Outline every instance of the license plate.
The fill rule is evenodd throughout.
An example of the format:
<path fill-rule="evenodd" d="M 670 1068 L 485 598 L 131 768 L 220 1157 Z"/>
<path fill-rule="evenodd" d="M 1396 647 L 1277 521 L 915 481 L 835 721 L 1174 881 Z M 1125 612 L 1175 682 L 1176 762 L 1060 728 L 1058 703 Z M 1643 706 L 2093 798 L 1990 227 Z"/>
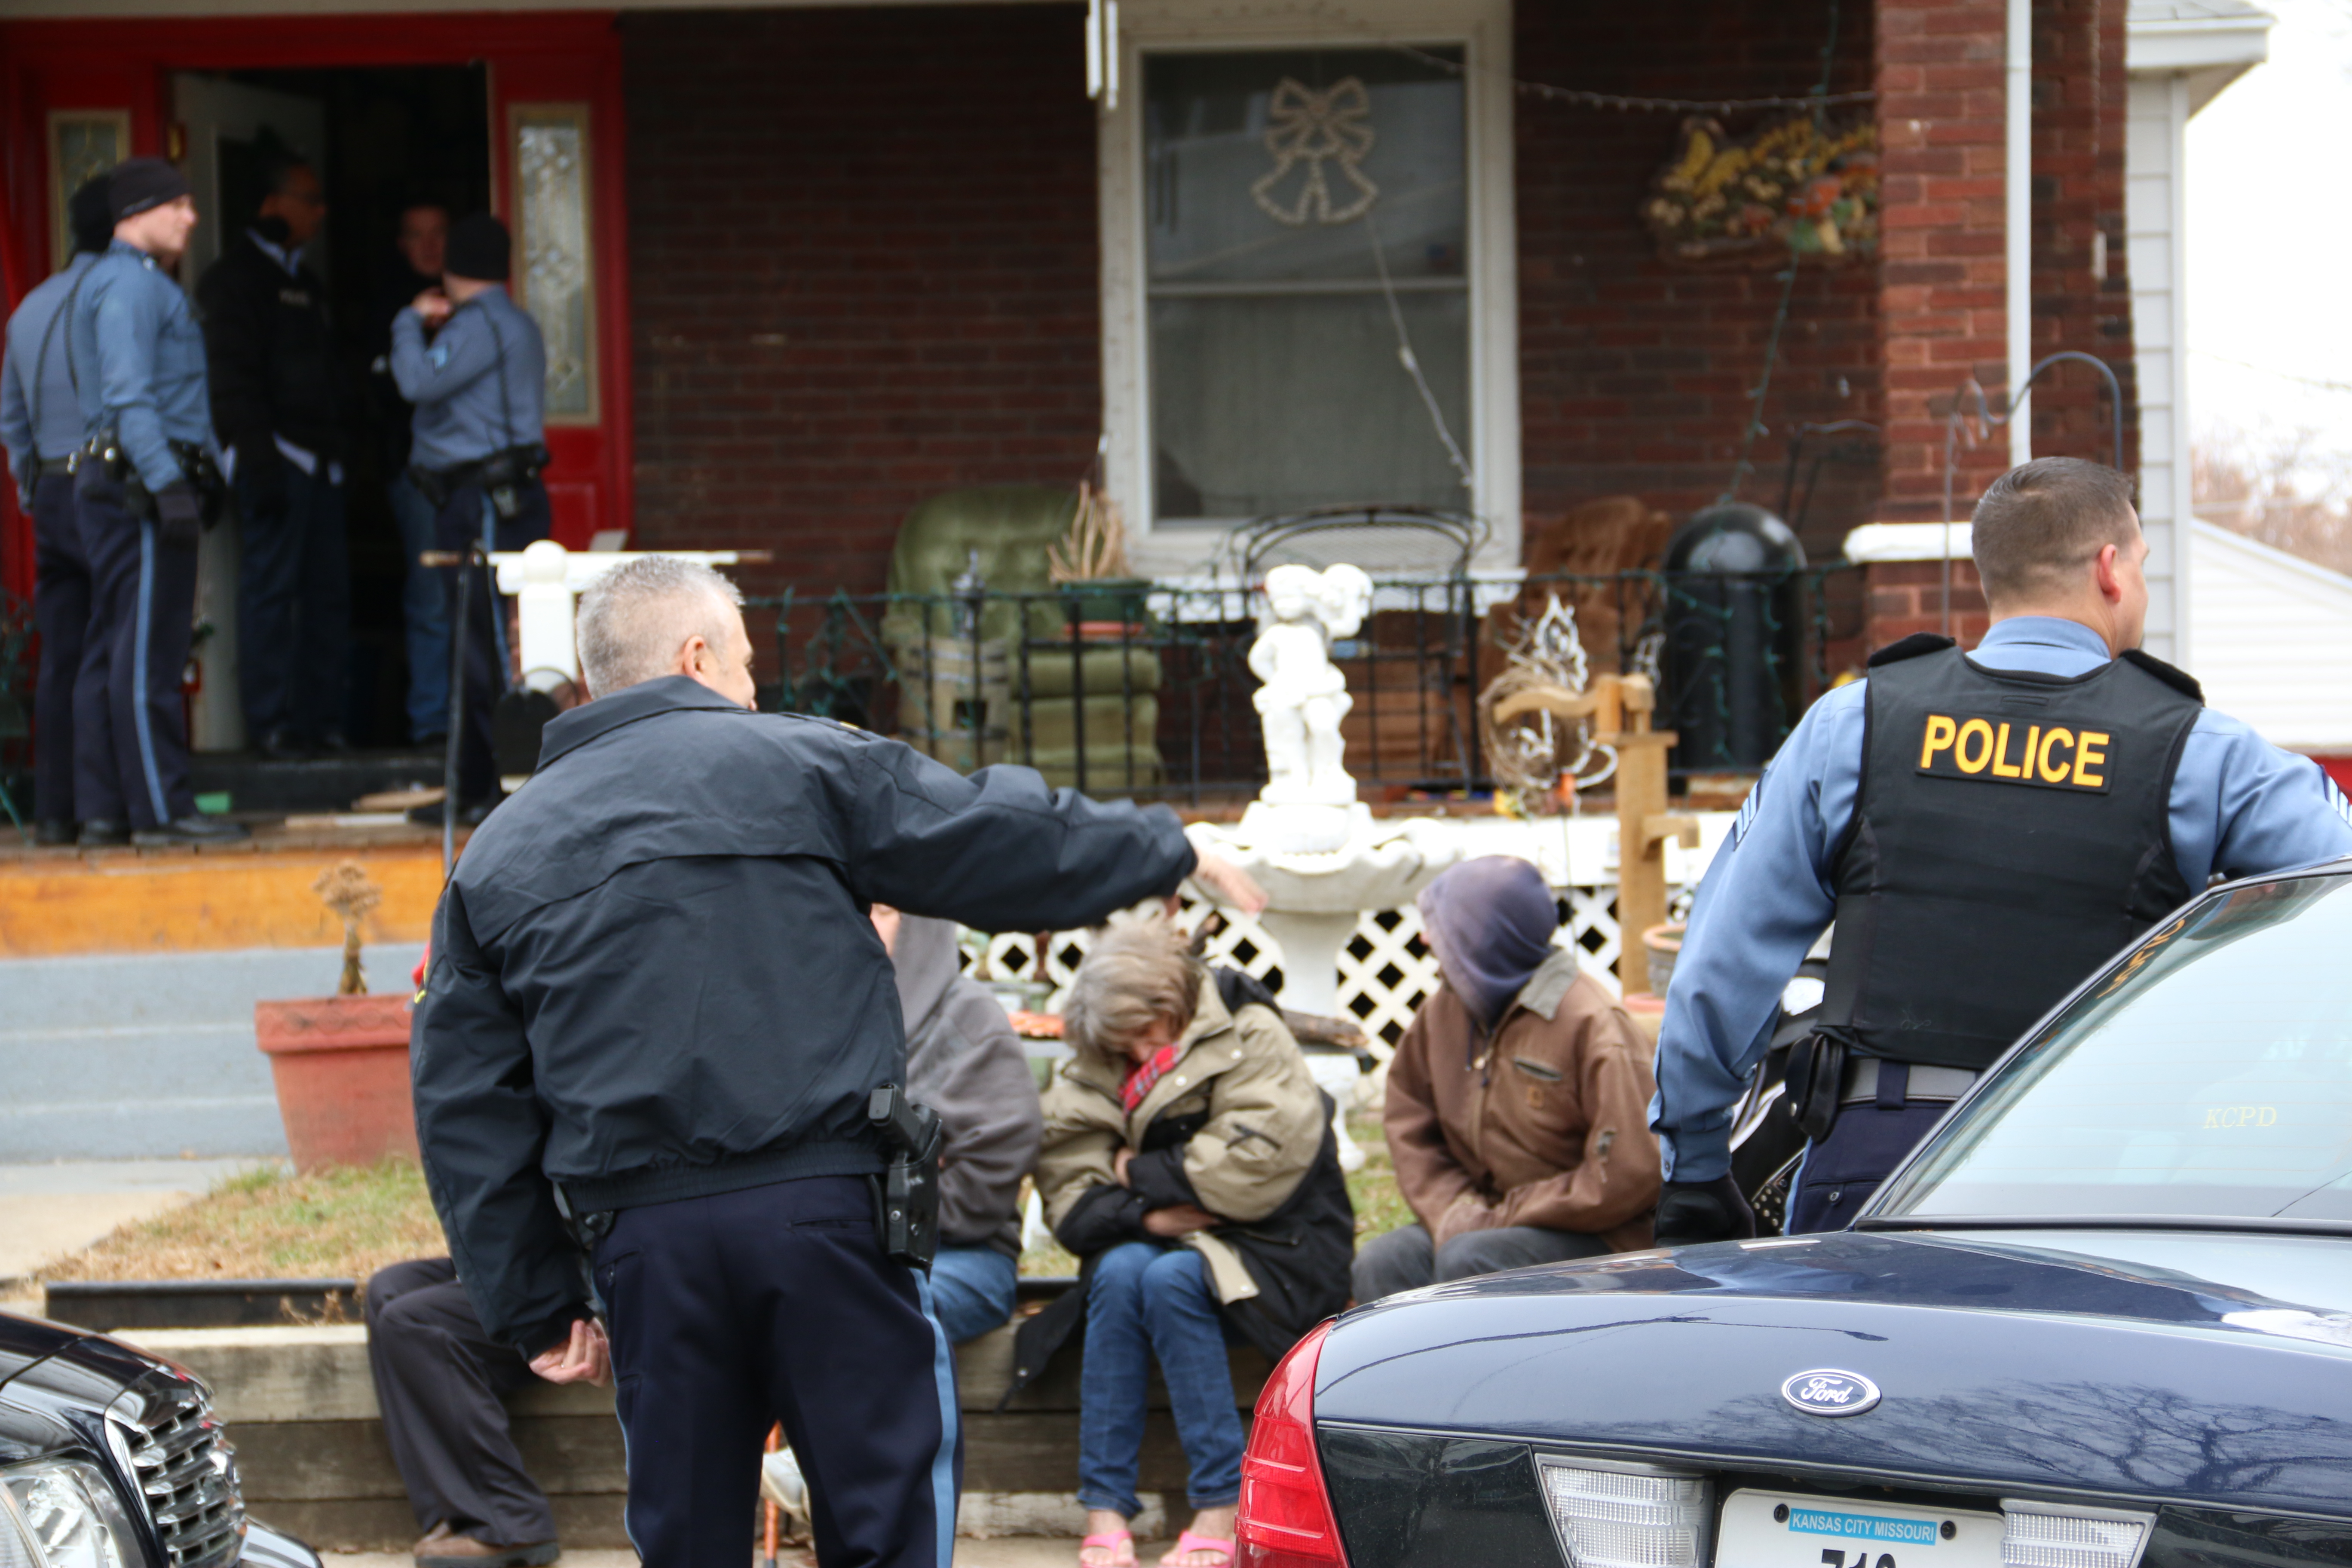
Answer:
<path fill-rule="evenodd" d="M 1960 1510 L 1941 1510 L 1856 1499 L 1743 1489 L 1725 1500 L 1720 1517 L 1715 1568 L 2002 1568 L 2003 1520 L 1999 1515 Z"/>

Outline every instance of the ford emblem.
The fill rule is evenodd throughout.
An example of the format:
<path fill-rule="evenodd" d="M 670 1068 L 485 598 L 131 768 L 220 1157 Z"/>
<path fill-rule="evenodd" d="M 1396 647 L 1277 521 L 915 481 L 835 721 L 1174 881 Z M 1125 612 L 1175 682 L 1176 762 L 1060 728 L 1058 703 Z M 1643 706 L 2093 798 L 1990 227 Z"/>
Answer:
<path fill-rule="evenodd" d="M 1818 1369 L 1798 1373 L 1785 1380 L 1781 1386 L 1782 1396 L 1790 1405 L 1808 1414 L 1832 1417 L 1856 1415 L 1873 1409 L 1882 1398 L 1880 1388 L 1868 1378 L 1853 1373 L 1832 1369 Z"/>

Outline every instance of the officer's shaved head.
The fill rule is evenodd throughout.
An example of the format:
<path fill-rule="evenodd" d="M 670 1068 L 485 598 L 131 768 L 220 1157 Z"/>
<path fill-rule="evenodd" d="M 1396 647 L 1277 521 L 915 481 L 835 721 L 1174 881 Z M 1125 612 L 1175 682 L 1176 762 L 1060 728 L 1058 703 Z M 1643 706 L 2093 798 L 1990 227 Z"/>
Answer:
<path fill-rule="evenodd" d="M 725 654 L 743 635 L 740 608 L 743 598 L 736 584 L 704 564 L 671 557 L 649 555 L 625 562 L 600 578 L 583 593 L 576 625 L 576 638 L 583 673 L 592 697 L 600 697 L 678 671 L 679 654 L 692 639 L 699 636 L 714 652 Z"/>
<path fill-rule="evenodd" d="M 1994 606 L 2042 602 L 2077 593 L 2086 569 L 2108 543 L 2128 552 L 2140 533 L 2129 479 L 2111 468 L 2079 458 L 2052 458 L 2030 461 L 1999 477 L 1987 490 L 1973 513 L 1973 555 L 1988 602 Z"/>

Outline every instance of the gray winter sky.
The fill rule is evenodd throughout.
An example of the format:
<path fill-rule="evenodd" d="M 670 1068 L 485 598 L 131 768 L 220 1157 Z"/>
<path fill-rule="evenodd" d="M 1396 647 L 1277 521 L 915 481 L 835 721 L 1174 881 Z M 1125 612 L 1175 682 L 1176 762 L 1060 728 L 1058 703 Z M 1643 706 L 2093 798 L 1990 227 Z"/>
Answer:
<path fill-rule="evenodd" d="M 2352 0 L 2255 0 L 2279 19 L 2271 37 L 2271 59 L 2237 81 L 2189 122 L 2188 133 L 2189 326 L 2192 419 L 2200 432 L 2224 420 L 2245 428 L 2314 429 L 2324 447 L 2352 455 L 2352 391 L 2329 391 L 2288 377 L 2352 385 L 2352 208 L 2346 164 L 2352 156 Z"/>

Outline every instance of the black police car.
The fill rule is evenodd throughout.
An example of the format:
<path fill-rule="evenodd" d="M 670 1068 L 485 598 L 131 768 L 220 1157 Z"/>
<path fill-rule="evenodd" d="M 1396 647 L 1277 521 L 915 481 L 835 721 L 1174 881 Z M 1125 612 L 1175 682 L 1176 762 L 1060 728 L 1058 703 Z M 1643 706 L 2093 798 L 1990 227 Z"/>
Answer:
<path fill-rule="evenodd" d="M 0 1312 L 0 1568 L 320 1568 L 310 1549 L 247 1519 L 231 1446 L 211 1410 L 209 1391 L 194 1375 L 114 1340 L 43 1320 Z"/>
<path fill-rule="evenodd" d="M 1250 1438 L 1240 1531 L 1244 1568 L 2273 1568 L 2352 1563 L 2352 864 L 2221 888 L 2193 902 L 2063 1003 L 1975 1088 L 1846 1232 L 1632 1254 L 1435 1287 L 1352 1311 L 1300 1342 L 1266 1387 Z"/>

